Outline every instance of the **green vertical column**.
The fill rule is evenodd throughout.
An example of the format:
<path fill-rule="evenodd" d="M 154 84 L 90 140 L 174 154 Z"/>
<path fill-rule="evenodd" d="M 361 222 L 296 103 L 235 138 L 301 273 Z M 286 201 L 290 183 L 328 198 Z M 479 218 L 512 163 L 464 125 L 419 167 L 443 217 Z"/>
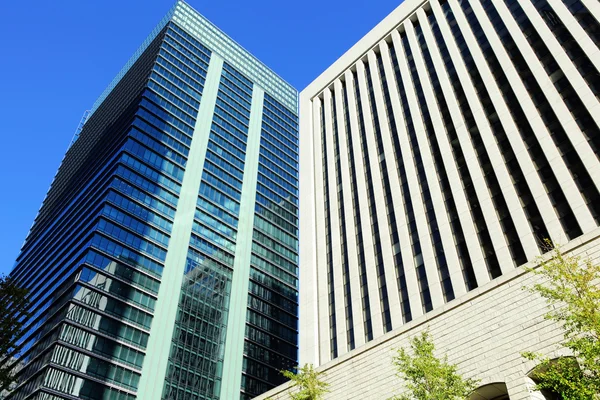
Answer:
<path fill-rule="evenodd" d="M 177 207 L 160 285 L 145 358 L 142 369 L 137 398 L 145 400 L 159 400 L 163 392 L 177 311 L 192 228 L 203 169 L 223 63 L 222 59 L 213 53 L 211 57 L 191 143 L 187 163 Z"/>
<path fill-rule="evenodd" d="M 262 89 L 254 85 L 253 92 L 246 150 L 244 174 L 241 197 L 237 239 L 228 318 L 220 399 L 225 400 L 238 399 L 240 395 L 246 316 L 248 297 L 250 266 L 251 256 L 258 168 L 264 94 Z"/>

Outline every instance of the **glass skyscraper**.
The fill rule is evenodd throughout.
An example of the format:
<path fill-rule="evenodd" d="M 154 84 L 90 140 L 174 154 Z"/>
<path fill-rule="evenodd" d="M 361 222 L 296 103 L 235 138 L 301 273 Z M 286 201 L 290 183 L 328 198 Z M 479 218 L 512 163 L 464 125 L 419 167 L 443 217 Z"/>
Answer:
<path fill-rule="evenodd" d="M 94 105 L 67 152 L 25 242 L 11 276 L 30 291 L 32 318 L 27 322 L 15 388 L 8 397 L 12 399 L 247 399 L 284 382 L 278 370 L 291 368 L 297 363 L 298 177 L 298 138 L 297 91 L 182 1 L 178 1 Z"/>

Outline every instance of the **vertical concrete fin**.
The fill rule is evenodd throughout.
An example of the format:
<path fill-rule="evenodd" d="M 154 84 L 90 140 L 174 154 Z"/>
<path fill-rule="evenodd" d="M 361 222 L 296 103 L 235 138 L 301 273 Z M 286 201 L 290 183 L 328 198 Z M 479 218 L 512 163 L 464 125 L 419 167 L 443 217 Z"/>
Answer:
<path fill-rule="evenodd" d="M 264 95 L 264 91 L 254 84 L 252 100 L 245 160 L 245 167 L 242 188 L 238 229 L 228 319 L 220 399 L 227 399 L 239 398 L 241 383 L 246 316 L 252 244 L 252 234 L 254 223 L 254 216 L 261 131 Z"/>
<path fill-rule="evenodd" d="M 210 60 L 206 81 L 195 125 L 186 168 L 174 220 L 172 232 L 166 257 L 153 320 L 145 358 L 139 383 L 138 398 L 146 400 L 159 400 L 162 396 L 174 328 L 188 249 L 204 163 L 217 95 L 223 63 L 221 58 L 213 54 Z"/>

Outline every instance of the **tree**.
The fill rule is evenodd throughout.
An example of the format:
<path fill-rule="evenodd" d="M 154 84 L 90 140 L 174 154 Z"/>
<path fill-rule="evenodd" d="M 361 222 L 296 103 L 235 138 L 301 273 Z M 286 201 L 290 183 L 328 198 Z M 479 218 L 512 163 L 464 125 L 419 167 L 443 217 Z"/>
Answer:
<path fill-rule="evenodd" d="M 522 354 L 527 359 L 539 361 L 533 377 L 537 382 L 537 390 L 552 390 L 566 400 L 584 400 L 600 399 L 600 265 L 594 263 L 589 259 L 583 260 L 579 257 L 563 253 L 558 245 L 552 251 L 550 258 L 541 262 L 538 268 L 528 270 L 543 278 L 541 282 L 528 289 L 546 299 L 550 309 L 544 318 L 558 322 L 564 330 L 564 339 L 560 344 L 574 356 L 551 360 L 538 354 L 527 352 Z M 548 247 L 553 245 L 548 239 Z"/>
<path fill-rule="evenodd" d="M 449 363 L 446 355 L 441 359 L 436 358 L 434 354 L 435 347 L 428 331 L 425 331 L 418 336 L 413 337 L 410 341 L 411 354 L 404 348 L 398 349 L 397 355 L 393 357 L 393 363 L 397 369 L 397 375 L 404 380 L 408 393 L 393 398 L 393 400 L 454 400 L 465 399 L 478 386 L 478 381 L 473 379 L 464 379 L 457 371 L 457 366 Z"/>
<path fill-rule="evenodd" d="M 13 375 L 12 371 L 15 364 L 14 362 L 19 350 L 16 343 L 22 334 L 23 326 L 29 316 L 28 307 L 27 290 L 18 286 L 11 277 L 0 276 L 0 389 L 6 389 L 13 381 Z"/>
<path fill-rule="evenodd" d="M 298 391 L 290 394 L 292 400 L 321 400 L 324 394 L 329 392 L 328 388 L 329 384 L 321 380 L 323 376 L 323 372 L 317 372 L 312 364 L 306 364 L 302 367 L 297 367 L 298 372 L 294 373 L 290 371 L 281 371 L 282 374 L 291 381 L 290 386 L 292 388 L 298 387 Z"/>

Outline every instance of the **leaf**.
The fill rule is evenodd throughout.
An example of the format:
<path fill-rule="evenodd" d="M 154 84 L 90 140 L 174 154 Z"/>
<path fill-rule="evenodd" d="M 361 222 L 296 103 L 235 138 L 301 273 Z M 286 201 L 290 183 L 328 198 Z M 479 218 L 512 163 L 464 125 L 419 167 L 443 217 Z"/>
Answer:
<path fill-rule="evenodd" d="M 546 243 L 553 248 L 550 259 L 542 259 L 538 268 L 530 268 L 528 271 L 542 278 L 542 282 L 525 289 L 539 295 L 546 300 L 549 310 L 544 317 L 557 323 L 564 329 L 564 339 L 560 343 L 562 347 L 569 350 L 573 356 L 551 360 L 530 352 L 525 352 L 521 355 L 528 360 L 535 360 L 540 362 L 533 375 L 537 383 L 537 389 L 551 390 L 567 400 L 600 400 L 600 285 L 600 266 L 587 259 L 583 260 L 579 257 L 563 253 L 560 247 L 547 240 Z"/>
<path fill-rule="evenodd" d="M 306 364 L 302 367 L 296 367 L 297 373 L 289 371 L 281 371 L 282 375 L 291 380 L 290 387 L 299 389 L 296 391 L 291 391 L 290 395 L 293 400 L 321 400 L 324 394 L 329 392 L 328 388 L 329 384 L 321 380 L 324 374 L 321 372 L 317 372 L 312 364 Z"/>
<path fill-rule="evenodd" d="M 15 359 L 18 355 L 19 349 L 16 345 L 17 340 L 21 337 L 24 324 L 29 317 L 29 302 L 27 297 L 28 291 L 18 286 L 14 280 L 9 277 L 0 276 L 0 390 L 7 388 L 14 381 L 13 370 L 16 364 Z"/>
<path fill-rule="evenodd" d="M 464 379 L 457 371 L 457 366 L 449 363 L 445 355 L 441 360 L 434 355 L 435 348 L 428 330 L 410 339 L 410 353 L 404 348 L 397 349 L 397 355 L 393 357 L 393 363 L 396 367 L 398 376 L 404 380 L 407 393 L 393 398 L 392 400 L 454 400 L 466 398 L 478 386 L 478 381 L 473 379 Z"/>

